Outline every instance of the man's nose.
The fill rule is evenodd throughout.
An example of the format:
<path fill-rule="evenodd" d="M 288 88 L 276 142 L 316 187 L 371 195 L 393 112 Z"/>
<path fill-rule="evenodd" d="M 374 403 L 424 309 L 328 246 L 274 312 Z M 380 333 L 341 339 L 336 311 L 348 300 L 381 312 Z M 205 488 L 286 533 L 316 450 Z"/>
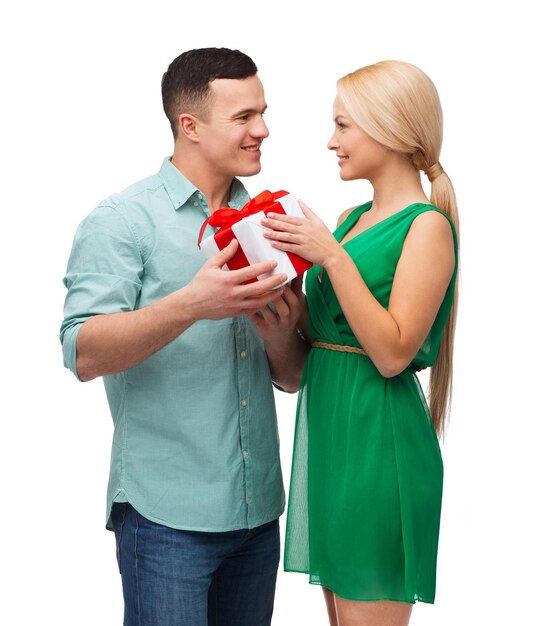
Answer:
<path fill-rule="evenodd" d="M 251 130 L 251 134 L 255 137 L 261 138 L 265 138 L 269 136 L 269 131 L 265 121 L 263 117 L 259 116 Z"/>

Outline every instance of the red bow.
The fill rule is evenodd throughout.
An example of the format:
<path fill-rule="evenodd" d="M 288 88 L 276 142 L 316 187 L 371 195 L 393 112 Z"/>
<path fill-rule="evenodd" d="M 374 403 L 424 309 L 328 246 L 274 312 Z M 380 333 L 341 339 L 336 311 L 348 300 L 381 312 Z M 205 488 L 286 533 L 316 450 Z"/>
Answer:
<path fill-rule="evenodd" d="M 241 210 L 226 207 L 215 211 L 210 217 L 205 220 L 200 230 L 198 238 L 198 244 L 200 246 L 207 224 L 217 228 L 226 228 L 230 227 L 237 222 L 251 215 L 262 211 L 266 214 L 271 208 L 276 209 L 277 200 L 289 193 L 283 190 L 272 192 L 265 190 L 253 198 L 243 206 Z M 277 212 L 282 212 L 280 208 Z"/>

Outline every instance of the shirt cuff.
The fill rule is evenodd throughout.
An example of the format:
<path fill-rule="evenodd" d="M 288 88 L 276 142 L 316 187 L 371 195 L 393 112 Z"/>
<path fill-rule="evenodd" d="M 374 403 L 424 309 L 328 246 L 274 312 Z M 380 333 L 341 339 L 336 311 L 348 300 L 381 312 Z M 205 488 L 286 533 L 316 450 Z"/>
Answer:
<path fill-rule="evenodd" d="M 70 369 L 79 381 L 81 380 L 78 374 L 76 359 L 76 341 L 78 332 L 84 323 L 80 323 L 66 330 L 63 337 L 63 341 L 62 345 L 64 364 L 66 368 Z"/>

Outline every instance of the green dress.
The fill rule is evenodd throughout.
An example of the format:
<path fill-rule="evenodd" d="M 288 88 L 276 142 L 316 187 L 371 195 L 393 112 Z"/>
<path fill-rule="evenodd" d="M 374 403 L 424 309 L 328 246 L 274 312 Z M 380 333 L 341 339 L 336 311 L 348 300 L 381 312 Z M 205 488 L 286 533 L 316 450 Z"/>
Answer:
<path fill-rule="evenodd" d="M 410 367 L 393 378 L 383 378 L 367 355 L 313 347 L 307 358 L 299 395 L 286 533 L 284 570 L 309 573 L 311 583 L 323 585 L 345 599 L 364 601 L 386 600 L 434 602 L 443 471 L 440 449 L 424 395 L 414 371 Z M 343 244 L 373 295 L 383 307 L 388 308 L 393 279 L 404 241 L 413 220 L 424 211 L 440 211 L 432 205 L 414 204 L 374 225 Z M 347 322 L 326 273 L 315 265 L 306 276 L 306 290 L 309 312 L 309 332 L 313 341 L 361 348 Z M 412 364 L 427 368 L 435 362 L 444 327 L 452 306 L 457 268 L 457 242 L 453 225 L 456 255 L 456 268 L 432 329 Z M 370 202 L 354 209 L 334 234 L 338 242 L 371 206 Z"/>

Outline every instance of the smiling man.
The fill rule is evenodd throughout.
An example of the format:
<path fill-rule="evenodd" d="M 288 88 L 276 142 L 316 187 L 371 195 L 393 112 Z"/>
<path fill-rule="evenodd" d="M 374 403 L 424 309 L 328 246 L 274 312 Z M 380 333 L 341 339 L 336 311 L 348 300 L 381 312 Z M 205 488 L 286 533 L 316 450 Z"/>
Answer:
<path fill-rule="evenodd" d="M 267 104 L 254 61 L 236 49 L 210 48 L 186 51 L 170 64 L 162 80 L 163 105 L 174 135 L 173 157 L 165 159 L 158 173 L 104 200 L 78 227 L 64 281 L 68 290 L 61 333 L 65 363 L 82 382 L 102 375 L 115 427 L 107 499 L 107 528 L 114 530 L 125 603 L 125 626 L 270 625 L 279 557 L 279 521 L 284 505 L 272 380 L 285 389 L 295 391 L 299 382 L 284 372 L 301 371 L 284 363 L 285 354 L 302 356 L 297 344 L 298 291 L 278 288 L 286 276 L 280 275 L 248 283 L 276 266 L 268 261 L 235 272 L 221 269 L 236 250 L 236 241 L 206 263 L 197 246 L 198 231 L 210 213 L 224 206 L 239 208 L 250 198 L 237 177 L 259 173 L 262 141 L 269 135 L 263 116 Z M 271 302 L 282 315 L 272 349 L 260 339 L 247 315 Z"/>

